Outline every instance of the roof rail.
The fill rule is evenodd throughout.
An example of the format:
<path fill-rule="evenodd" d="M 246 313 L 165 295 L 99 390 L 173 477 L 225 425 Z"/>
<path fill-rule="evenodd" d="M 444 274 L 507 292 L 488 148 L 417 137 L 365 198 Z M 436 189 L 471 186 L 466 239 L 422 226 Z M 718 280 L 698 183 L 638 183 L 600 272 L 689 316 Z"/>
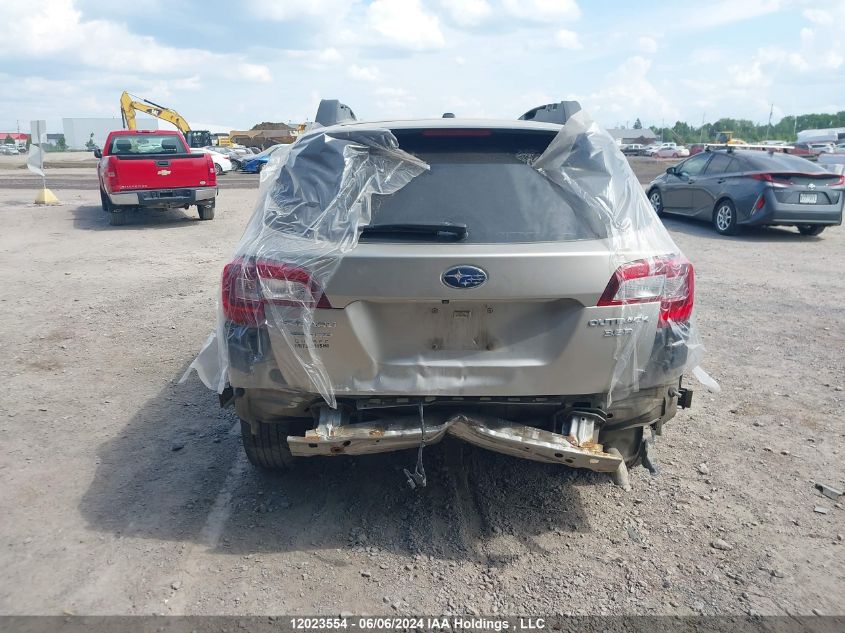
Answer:
<path fill-rule="evenodd" d="M 326 127 L 342 123 L 358 121 L 350 107 L 342 103 L 336 99 L 324 99 L 320 101 L 315 119 L 316 123 Z"/>
<path fill-rule="evenodd" d="M 565 124 L 570 117 L 582 109 L 578 101 L 560 101 L 562 102 L 543 105 L 532 109 L 518 118 L 521 120 Z"/>

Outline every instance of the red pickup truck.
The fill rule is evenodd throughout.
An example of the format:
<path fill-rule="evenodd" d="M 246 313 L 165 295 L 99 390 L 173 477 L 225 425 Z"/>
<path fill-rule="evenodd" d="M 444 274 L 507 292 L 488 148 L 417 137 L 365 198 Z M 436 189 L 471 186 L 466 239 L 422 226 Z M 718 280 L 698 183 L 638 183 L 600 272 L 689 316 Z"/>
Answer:
<path fill-rule="evenodd" d="M 108 213 L 111 225 L 123 225 L 126 221 L 127 211 L 145 208 L 172 208 L 197 206 L 200 220 L 210 220 L 214 218 L 215 201 L 217 190 L 215 167 L 210 155 L 191 153 L 182 134 L 176 131 L 119 130 L 109 133 L 103 148 L 95 150 L 94 155 L 99 158 L 98 175 L 103 210 Z"/>

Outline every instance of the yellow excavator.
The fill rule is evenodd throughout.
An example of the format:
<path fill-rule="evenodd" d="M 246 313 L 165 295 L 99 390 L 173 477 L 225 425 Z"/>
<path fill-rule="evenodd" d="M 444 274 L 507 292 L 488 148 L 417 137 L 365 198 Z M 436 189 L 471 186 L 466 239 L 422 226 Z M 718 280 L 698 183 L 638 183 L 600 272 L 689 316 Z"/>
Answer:
<path fill-rule="evenodd" d="M 126 129 L 132 130 L 136 129 L 136 121 L 135 110 L 142 112 L 173 124 L 184 135 L 189 147 L 198 148 L 214 145 L 212 137 L 208 130 L 192 130 L 186 119 L 176 111 L 154 103 L 145 99 L 131 95 L 125 91 L 121 95 L 120 103 L 123 122 Z"/>

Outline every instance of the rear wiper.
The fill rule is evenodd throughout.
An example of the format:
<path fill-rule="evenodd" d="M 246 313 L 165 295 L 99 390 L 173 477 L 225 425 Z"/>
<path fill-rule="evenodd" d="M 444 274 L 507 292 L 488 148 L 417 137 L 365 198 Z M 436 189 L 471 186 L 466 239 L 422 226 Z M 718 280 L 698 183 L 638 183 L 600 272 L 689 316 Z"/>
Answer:
<path fill-rule="evenodd" d="M 440 223 L 436 224 L 398 223 L 396 224 L 383 224 L 369 225 L 362 228 L 361 237 L 393 237 L 410 239 L 423 238 L 429 238 L 434 240 L 455 241 L 461 241 L 467 237 L 467 226 L 463 224 Z"/>

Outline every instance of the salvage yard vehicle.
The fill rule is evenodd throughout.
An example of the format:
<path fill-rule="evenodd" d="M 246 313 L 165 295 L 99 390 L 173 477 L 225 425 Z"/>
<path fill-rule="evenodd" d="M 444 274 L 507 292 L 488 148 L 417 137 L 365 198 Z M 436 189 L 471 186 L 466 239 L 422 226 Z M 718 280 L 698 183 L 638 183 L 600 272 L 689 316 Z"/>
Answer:
<path fill-rule="evenodd" d="M 176 131 L 117 130 L 109 134 L 102 150 L 96 149 L 93 154 L 99 159 L 98 172 L 102 209 L 109 214 L 110 225 L 125 225 L 128 211 L 145 208 L 158 209 L 196 206 L 201 220 L 213 220 L 217 193 L 216 170 L 213 160 L 207 153 L 195 154 L 189 149 L 182 134 Z"/>
<path fill-rule="evenodd" d="M 260 173 L 264 167 L 275 153 L 280 149 L 288 146 L 284 144 L 277 144 L 259 153 L 254 155 L 247 153 L 242 156 L 240 169 L 247 173 Z"/>
<path fill-rule="evenodd" d="M 710 148 L 672 167 L 652 181 L 648 188 L 648 197 L 656 212 L 682 215 L 711 222 L 718 234 L 735 235 L 743 226 L 776 225 L 795 226 L 802 235 L 817 236 L 828 226 L 841 225 L 845 190 L 845 178 L 800 157 L 782 153 L 730 148 L 719 150 Z"/>
<path fill-rule="evenodd" d="M 211 158 L 215 166 L 215 170 L 217 177 L 234 169 L 233 163 L 225 153 L 208 148 L 192 148 L 190 152 L 197 154 L 208 154 Z"/>
<path fill-rule="evenodd" d="M 672 144 L 672 146 L 666 146 L 662 147 L 655 152 L 653 156 L 660 158 L 678 158 L 687 157 L 690 155 L 690 151 L 685 147 Z"/>
<path fill-rule="evenodd" d="M 234 257 L 223 271 L 218 329 L 192 365 L 206 384 L 219 392 L 222 405 L 233 404 L 242 422 L 242 441 L 249 460 L 260 468 L 287 469 L 304 456 L 378 453 L 428 445 L 450 435 L 491 450 L 530 459 L 615 474 L 624 483 L 629 465 L 650 464 L 648 442 L 680 408 L 690 406 L 692 392 L 680 384 L 683 371 L 696 366 L 700 350 L 693 325 L 694 270 L 665 231 L 615 142 L 571 101 L 536 108 L 519 120 L 433 119 L 360 123 L 348 116 L 316 117 L 318 125 L 266 166 L 258 205 Z M 425 482 L 420 461 L 408 478 L 412 486 Z"/>

